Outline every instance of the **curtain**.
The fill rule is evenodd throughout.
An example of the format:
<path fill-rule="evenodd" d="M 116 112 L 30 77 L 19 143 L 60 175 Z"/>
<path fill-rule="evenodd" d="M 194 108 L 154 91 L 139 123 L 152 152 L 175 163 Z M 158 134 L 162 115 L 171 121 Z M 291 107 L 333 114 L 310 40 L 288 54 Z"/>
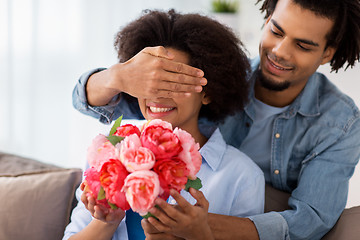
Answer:
<path fill-rule="evenodd" d="M 100 132 L 108 131 L 109 126 L 104 126 L 96 120 L 81 114 L 73 109 L 71 98 L 72 90 L 79 76 L 84 72 L 96 67 L 108 67 L 117 62 L 116 54 L 113 45 L 114 36 L 121 26 L 138 17 L 143 9 L 168 9 L 173 8 L 182 12 L 208 12 L 210 1 L 170 0 L 137 0 L 133 1 L 117 0 L 98 1 L 94 0 L 0 0 L 0 132 L 0 151 L 18 154 L 66 167 L 82 167 L 85 163 L 86 150 L 93 137 Z"/>

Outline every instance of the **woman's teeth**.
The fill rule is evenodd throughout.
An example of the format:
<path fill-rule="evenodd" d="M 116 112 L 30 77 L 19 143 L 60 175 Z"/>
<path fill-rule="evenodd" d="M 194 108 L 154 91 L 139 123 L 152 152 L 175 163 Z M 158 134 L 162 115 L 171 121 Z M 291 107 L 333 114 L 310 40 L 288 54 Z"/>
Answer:
<path fill-rule="evenodd" d="M 151 111 L 152 112 L 156 113 L 163 112 L 167 112 L 172 110 L 174 108 L 165 108 L 153 107 L 149 107 Z"/>

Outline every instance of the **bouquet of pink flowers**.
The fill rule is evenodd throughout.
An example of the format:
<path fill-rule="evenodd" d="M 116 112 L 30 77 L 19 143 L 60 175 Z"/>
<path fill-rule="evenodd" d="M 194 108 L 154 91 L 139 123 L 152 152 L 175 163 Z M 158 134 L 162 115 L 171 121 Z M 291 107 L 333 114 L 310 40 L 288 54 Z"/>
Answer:
<path fill-rule="evenodd" d="M 170 189 L 174 189 L 179 192 L 183 189 L 187 190 L 190 186 L 197 189 L 201 188 L 201 181 L 195 176 L 200 169 L 202 158 L 199 152 L 199 145 L 188 132 L 178 128 L 172 129 L 172 124 L 158 119 L 149 121 L 143 125 L 140 130 L 137 126 L 129 124 L 120 126 L 122 116 L 113 124 L 109 136 L 99 134 L 93 141 L 89 148 L 87 157 L 90 168 L 85 171 L 85 177 L 84 181 L 86 194 L 90 194 L 96 198 L 97 203 L 108 208 L 120 208 L 127 211 L 131 206 L 133 211 L 137 212 L 141 215 L 146 215 L 149 209 L 154 206 L 154 201 L 158 196 L 166 200 L 169 196 Z"/>

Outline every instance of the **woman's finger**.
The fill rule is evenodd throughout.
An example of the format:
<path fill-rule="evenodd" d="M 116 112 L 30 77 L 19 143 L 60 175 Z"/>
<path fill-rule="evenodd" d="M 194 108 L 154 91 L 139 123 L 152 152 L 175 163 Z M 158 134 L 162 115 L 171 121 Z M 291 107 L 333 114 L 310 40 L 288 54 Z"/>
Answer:
<path fill-rule="evenodd" d="M 170 191 L 170 195 L 176 200 L 177 204 L 181 209 L 184 213 L 189 213 L 191 209 L 192 205 L 182 196 L 176 190 L 172 189 Z M 177 213 L 179 211 L 175 209 L 174 209 Z"/>
<path fill-rule="evenodd" d="M 197 200 L 196 206 L 199 206 L 207 210 L 208 210 L 209 206 L 209 204 L 208 200 L 207 200 L 202 192 L 193 188 L 190 188 L 189 191 L 192 196 Z"/>

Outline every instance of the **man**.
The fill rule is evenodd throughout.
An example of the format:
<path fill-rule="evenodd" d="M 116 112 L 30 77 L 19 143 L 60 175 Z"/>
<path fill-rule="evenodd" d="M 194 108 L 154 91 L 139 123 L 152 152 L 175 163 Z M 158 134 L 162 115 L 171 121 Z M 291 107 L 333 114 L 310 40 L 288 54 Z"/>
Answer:
<path fill-rule="evenodd" d="M 244 111 L 228 118 L 220 127 L 226 141 L 249 155 L 263 169 L 267 183 L 278 189 L 292 193 L 288 203 L 291 209 L 281 212 L 272 212 L 246 218 L 239 218 L 209 214 L 209 222 L 216 239 L 320 239 L 336 222 L 346 204 L 348 182 L 360 157 L 360 112 L 351 99 L 343 94 L 324 76 L 315 72 L 320 65 L 330 62 L 332 69 L 336 71 L 345 65 L 350 68 L 359 60 L 360 48 L 360 0 L 317 0 L 265 0 L 261 8 L 266 14 L 266 21 L 259 49 L 260 57 L 252 62 L 253 73 L 249 81 L 253 86 L 249 103 Z M 206 82 L 201 70 L 173 62 L 162 47 L 143 49 L 134 58 L 123 64 L 118 64 L 92 75 L 95 71 L 83 76 L 74 92 L 74 106 L 83 112 L 99 118 L 103 122 L 110 122 L 119 115 L 135 118 L 141 118 L 135 103 L 128 101 L 125 93 L 134 96 L 186 96 L 191 92 L 200 91 Z M 149 239 L 171 239 L 171 236 L 161 233 L 168 230 L 167 226 L 154 219 L 142 223 Z"/>

